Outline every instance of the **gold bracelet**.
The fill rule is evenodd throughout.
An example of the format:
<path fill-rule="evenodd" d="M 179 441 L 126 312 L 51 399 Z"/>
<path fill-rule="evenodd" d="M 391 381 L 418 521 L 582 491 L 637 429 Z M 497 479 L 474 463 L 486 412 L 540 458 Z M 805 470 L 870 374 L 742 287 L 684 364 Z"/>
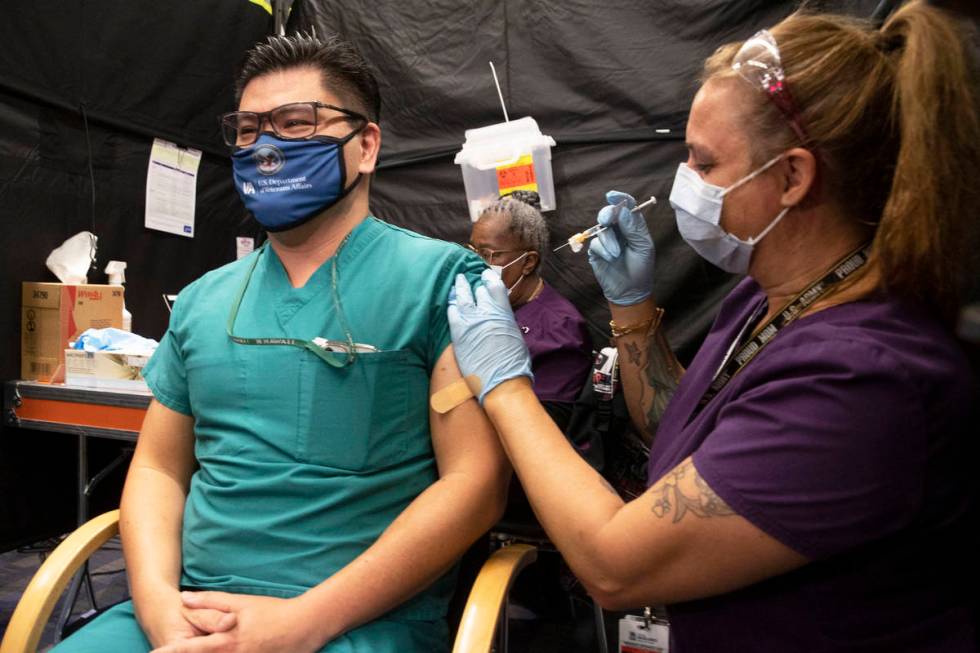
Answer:
<path fill-rule="evenodd" d="M 612 337 L 617 338 L 642 330 L 646 329 L 648 333 L 656 331 L 659 327 L 664 315 L 664 309 L 657 306 L 655 315 L 649 319 L 633 324 L 620 326 L 613 319 L 609 323 Z"/>

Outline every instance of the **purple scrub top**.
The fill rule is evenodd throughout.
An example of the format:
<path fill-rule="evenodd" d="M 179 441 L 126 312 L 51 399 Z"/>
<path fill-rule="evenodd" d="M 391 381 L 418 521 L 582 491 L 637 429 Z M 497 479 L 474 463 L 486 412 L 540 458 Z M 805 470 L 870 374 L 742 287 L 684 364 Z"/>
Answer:
<path fill-rule="evenodd" d="M 544 282 L 539 296 L 515 310 L 515 317 L 522 331 L 531 356 L 532 369 L 534 376 L 534 391 L 539 400 L 572 403 L 577 399 L 591 368 L 592 355 L 588 330 L 584 319 L 574 305 Z"/>
<path fill-rule="evenodd" d="M 713 328 L 685 375 L 662 420 L 652 448 L 647 477 L 654 482 L 688 456 L 711 488 L 738 514 L 812 562 L 797 570 L 728 594 L 669 607 L 676 653 L 731 651 L 796 652 L 975 651 L 973 560 L 978 548 L 967 527 L 973 504 L 968 443 L 979 433 L 971 408 L 976 383 L 961 349 L 942 325 L 919 305 L 880 298 L 844 304 L 806 316 L 787 326 L 692 420 L 688 420 L 738 331 L 766 297 L 755 282 L 747 278 L 725 299 Z"/>

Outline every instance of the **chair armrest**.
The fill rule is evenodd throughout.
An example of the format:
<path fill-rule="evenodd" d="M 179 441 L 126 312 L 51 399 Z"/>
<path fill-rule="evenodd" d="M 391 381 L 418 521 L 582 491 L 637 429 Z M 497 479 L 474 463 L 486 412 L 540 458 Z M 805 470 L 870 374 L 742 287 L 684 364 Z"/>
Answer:
<path fill-rule="evenodd" d="M 114 510 L 93 518 L 74 531 L 50 554 L 35 574 L 18 603 L 5 632 L 0 648 L 0 653 L 34 653 L 37 647 L 44 628 L 57 602 L 71 579 L 95 551 L 99 549 L 105 542 L 117 534 L 119 529 L 119 510 Z"/>
<path fill-rule="evenodd" d="M 484 564 L 471 590 L 462 614 L 452 653 L 489 653 L 507 594 L 517 575 L 527 566 L 535 561 L 537 556 L 537 548 L 524 544 L 514 544 L 497 550 Z"/>

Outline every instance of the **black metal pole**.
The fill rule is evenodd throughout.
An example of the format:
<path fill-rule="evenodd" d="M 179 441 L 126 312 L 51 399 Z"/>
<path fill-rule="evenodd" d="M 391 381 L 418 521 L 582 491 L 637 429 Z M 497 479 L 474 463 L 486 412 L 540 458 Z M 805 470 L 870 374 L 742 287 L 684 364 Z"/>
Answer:
<path fill-rule="evenodd" d="M 900 2 L 900 0 L 881 0 L 872 14 L 871 19 L 876 26 L 880 27 L 891 13 L 895 10 Z"/>

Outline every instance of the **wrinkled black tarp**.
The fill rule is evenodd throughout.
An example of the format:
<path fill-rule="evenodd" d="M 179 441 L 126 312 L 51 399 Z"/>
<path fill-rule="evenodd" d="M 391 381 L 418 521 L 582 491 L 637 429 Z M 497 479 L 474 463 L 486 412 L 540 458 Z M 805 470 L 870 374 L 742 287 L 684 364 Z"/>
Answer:
<path fill-rule="evenodd" d="M 592 223 L 606 190 L 613 188 L 662 200 L 647 216 L 657 244 L 656 296 L 667 307 L 667 332 L 684 359 L 691 355 L 733 280 L 698 259 L 678 238 L 667 199 L 676 164 L 684 157 L 683 128 L 700 63 L 718 44 L 747 36 L 794 10 L 797 1 L 664 0 L 296 0 L 289 29 L 337 30 L 356 43 L 377 71 L 384 93 L 382 168 L 375 179 L 374 210 L 382 218 L 427 234 L 464 242 L 469 229 L 460 170 L 451 162 L 466 130 L 503 119 L 486 62 L 496 62 L 511 117 L 531 116 L 559 142 L 553 153 L 559 209 L 548 215 L 554 243 Z M 234 193 L 226 151 L 220 143 L 215 116 L 234 107 L 230 83 L 246 49 L 272 30 L 272 16 L 250 0 L 197 0 L 177 3 L 122 0 L 4 0 L 0 5 L 0 303 L 0 376 L 8 380 L 19 376 L 19 290 L 21 281 L 53 279 L 43 266 L 47 253 L 72 233 L 93 228 L 100 237 L 99 269 L 91 281 L 105 281 L 101 270 L 110 258 L 129 261 L 127 301 L 138 332 L 160 338 L 168 320 L 160 294 L 175 292 L 202 273 L 234 258 L 234 237 L 259 233 Z M 197 235 L 191 240 L 143 229 L 146 169 L 153 136 L 205 150 L 198 183 Z M 43 531 L 38 506 L 48 476 L 38 473 L 32 455 L 54 460 L 54 447 L 41 452 L 24 445 L 32 436 L 5 428 L 0 446 L 0 547 Z M 608 314 L 584 258 L 565 251 L 548 260 L 543 275 L 585 312 L 600 346 Z M 869 17 L 878 0 L 833 0 L 809 5 Z M 73 479 L 54 475 L 66 489 L 70 497 Z"/>
<path fill-rule="evenodd" d="M 686 157 L 682 134 L 702 61 L 720 44 L 745 37 L 791 13 L 799 3 L 763 1 L 613 0 L 599 3 L 592 0 L 448 0 L 422 3 L 399 0 L 299 0 L 288 27 L 293 30 L 337 31 L 353 40 L 377 72 L 382 88 L 382 167 L 375 180 L 372 206 L 380 217 L 422 232 L 465 243 L 470 228 L 460 170 L 452 158 L 462 145 L 465 130 L 504 120 L 487 61 L 495 62 L 510 117 L 532 116 L 558 144 L 553 153 L 558 209 L 547 216 L 554 245 L 592 223 L 606 191 L 614 188 L 641 197 L 657 195 L 659 206 L 646 213 L 657 247 L 655 295 L 667 310 L 665 322 L 672 343 L 686 359 L 694 351 L 734 279 L 700 260 L 679 238 L 667 199 L 677 164 Z M 564 250 L 548 258 L 543 276 L 583 310 L 601 347 L 608 332 L 608 312 L 584 256 Z M 810 5 L 869 17 L 877 1 L 843 0 Z M 670 135 L 656 134 L 656 129 L 670 129 Z"/>
<path fill-rule="evenodd" d="M 104 266 L 111 259 L 127 260 L 127 301 L 137 331 L 159 339 L 165 328 L 168 315 L 160 294 L 176 292 L 203 272 L 235 258 L 234 236 L 259 233 L 235 195 L 225 148 L 220 144 L 216 115 L 233 107 L 231 80 L 245 50 L 271 30 L 270 14 L 247 0 L 197 0 L 182 3 L 121 0 L 4 0 L 0 8 L 0 198 L 0 381 L 20 376 L 20 282 L 56 280 L 44 267 L 48 253 L 70 235 L 89 228 L 99 236 L 98 269 L 89 276 L 92 283 L 105 283 Z M 65 530 L 75 520 L 75 439 L 68 435 L 0 428 L 0 550 Z M 204 150 L 197 190 L 196 238 L 190 240 L 143 228 L 148 157 L 154 136 Z M 114 507 L 123 468 L 94 493 L 92 512 Z M 102 442 L 90 443 L 92 473 L 116 454 Z M 88 142 L 91 146 L 91 175 L 95 181 L 94 219 Z"/>

